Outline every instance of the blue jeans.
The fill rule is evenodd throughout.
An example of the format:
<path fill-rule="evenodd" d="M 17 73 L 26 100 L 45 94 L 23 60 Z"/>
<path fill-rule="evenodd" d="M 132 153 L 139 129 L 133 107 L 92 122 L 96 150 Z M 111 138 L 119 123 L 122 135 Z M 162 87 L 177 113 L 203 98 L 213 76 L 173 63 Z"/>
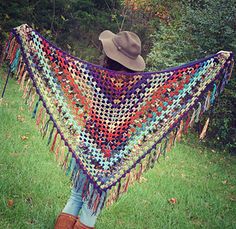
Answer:
<path fill-rule="evenodd" d="M 69 199 L 62 212 L 76 216 L 77 218 L 78 214 L 80 214 L 79 219 L 80 217 L 80 222 L 89 227 L 94 227 L 96 220 L 101 210 L 99 208 L 96 213 L 92 213 L 94 212 L 88 207 L 88 200 L 83 201 L 85 200 L 82 199 L 82 194 L 84 183 L 86 180 L 86 176 L 82 173 L 80 174 L 79 183 L 79 187 L 77 190 L 74 186 L 71 191 L 71 195 Z"/>

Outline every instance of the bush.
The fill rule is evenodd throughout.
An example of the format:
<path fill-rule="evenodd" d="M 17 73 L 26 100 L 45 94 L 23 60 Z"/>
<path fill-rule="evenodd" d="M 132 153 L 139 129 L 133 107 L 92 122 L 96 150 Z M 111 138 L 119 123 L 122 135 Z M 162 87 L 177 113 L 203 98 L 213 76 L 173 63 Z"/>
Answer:
<path fill-rule="evenodd" d="M 188 4 L 180 2 L 180 11 L 173 17 L 169 25 L 163 23 L 157 31 L 151 35 L 154 43 L 146 61 L 150 70 L 161 69 L 179 65 L 186 62 L 203 57 L 221 50 L 229 50 L 236 53 L 236 32 L 235 28 L 236 14 L 236 2 L 233 0 L 228 1 L 224 0 L 215 1 L 211 0 L 192 2 L 190 0 Z M 236 94 L 235 90 L 236 82 L 234 69 L 233 76 L 221 96 L 217 107 L 215 108 L 212 120 L 210 123 L 207 142 L 212 146 L 214 145 L 222 149 L 227 150 L 233 153 L 236 151 L 236 132 L 235 128 L 236 124 L 235 120 L 236 114 Z"/>

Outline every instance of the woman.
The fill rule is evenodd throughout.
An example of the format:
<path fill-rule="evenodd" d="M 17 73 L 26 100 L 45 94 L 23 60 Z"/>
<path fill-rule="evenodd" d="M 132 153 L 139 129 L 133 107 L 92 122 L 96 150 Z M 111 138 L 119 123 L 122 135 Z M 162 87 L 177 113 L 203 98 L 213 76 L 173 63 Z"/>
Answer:
<path fill-rule="evenodd" d="M 143 71 L 145 68 L 145 63 L 141 55 L 141 42 L 138 36 L 134 33 L 127 31 L 123 31 L 115 34 L 110 31 L 106 30 L 100 34 L 99 39 L 102 43 L 104 56 L 102 65 L 107 68 L 113 70 L 121 72 L 130 72 Z M 79 182 L 80 186 L 72 189 L 70 197 L 65 207 L 62 212 L 58 217 L 55 225 L 55 229 L 83 229 L 94 228 L 95 223 L 101 209 L 100 209 L 94 214 L 92 210 L 88 206 L 88 201 L 82 201 L 82 193 L 83 185 L 86 179 L 86 175 L 82 175 Z M 78 220 L 78 214 L 80 215 Z"/>

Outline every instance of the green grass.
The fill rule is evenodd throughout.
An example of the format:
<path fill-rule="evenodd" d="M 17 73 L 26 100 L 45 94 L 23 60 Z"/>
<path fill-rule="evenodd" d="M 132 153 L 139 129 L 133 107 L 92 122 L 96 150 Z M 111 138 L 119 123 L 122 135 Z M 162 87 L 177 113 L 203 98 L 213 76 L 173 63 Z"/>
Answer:
<path fill-rule="evenodd" d="M 96 225 L 96 229 L 122 229 L 189 228 L 236 228 L 236 158 L 221 152 L 216 152 L 201 146 L 196 138 L 191 136 L 186 138 L 171 151 L 165 159 L 161 158 L 160 163 L 144 175 L 145 180 L 140 184 L 136 184 L 129 189 L 128 193 L 112 206 L 104 210 L 99 217 Z M 4 100 L 0 107 L 0 225 L 0 229 L 13 228 L 53 228 L 55 218 L 63 207 L 70 193 L 70 183 L 57 163 L 46 145 L 47 139 L 42 140 L 35 124 L 35 120 L 31 119 L 31 114 L 21 98 L 21 93 L 15 80 L 11 79 L 7 88 Z M 3 71 L 0 71 L 0 93 L 3 86 Z M 167 201 L 171 198 L 177 198 L 177 204 L 171 204 Z M 13 200 L 13 206 L 8 205 L 9 200 Z M 20 137 L 25 136 L 29 138 L 23 141 Z M 19 114 L 24 120 L 16 119 Z"/>

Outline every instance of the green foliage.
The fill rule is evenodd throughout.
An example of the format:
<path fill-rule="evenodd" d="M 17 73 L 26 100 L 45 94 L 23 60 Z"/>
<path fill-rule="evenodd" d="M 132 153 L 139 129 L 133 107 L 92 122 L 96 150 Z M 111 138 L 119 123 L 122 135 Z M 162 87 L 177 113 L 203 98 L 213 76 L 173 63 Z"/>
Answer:
<path fill-rule="evenodd" d="M 112 30 L 116 32 L 117 30 L 117 24 L 112 20 L 111 13 L 112 9 L 115 7 L 119 8 L 119 1 L 115 0 L 104 1 L 86 0 L 51 0 L 27 1 L 25 0 L 21 1 L 11 0 L 13 1 L 2 0 L 0 3 L 0 21 L 1 19 L 0 32 L 1 43 L 0 52 L 8 33 L 13 28 L 21 24 L 26 23 L 36 29 L 49 39 L 55 42 L 61 48 L 70 52 L 79 57 L 84 58 L 90 61 L 96 61 L 98 58 L 98 51 L 93 51 L 97 57 L 95 58 L 91 58 L 90 53 L 91 53 L 91 49 L 98 50 L 99 43 L 98 39 L 98 35 L 104 28 Z M 87 47 L 89 51 L 86 55 Z M 84 45 L 80 45 L 81 42 Z M 78 48 L 82 48 L 79 51 Z"/>
<path fill-rule="evenodd" d="M 198 59 L 221 50 L 228 50 L 236 53 L 236 31 L 235 27 L 236 15 L 236 2 L 233 0 L 228 1 L 224 0 L 215 1 L 209 0 L 203 1 L 190 1 L 187 3 L 184 1 L 179 1 L 179 9 L 176 13 L 172 12 L 172 20 L 169 26 L 163 23 L 157 31 L 151 35 L 154 44 L 147 58 L 147 63 L 150 70 L 162 69 L 182 64 L 195 59 Z M 216 145 L 222 149 L 228 150 L 234 153 L 236 149 L 235 145 L 236 139 L 235 121 L 236 113 L 235 107 L 236 103 L 236 96 L 235 89 L 236 83 L 235 70 L 229 83 L 222 94 L 218 105 L 214 112 L 212 121 L 210 122 L 209 137 L 207 142 L 211 145 Z"/>
<path fill-rule="evenodd" d="M 218 51 L 222 49 L 236 52 L 236 38 L 235 36 L 236 32 L 235 28 L 236 14 L 236 2 L 233 0 L 217 0 L 219 1 L 206 0 L 204 6 L 197 8 L 193 8 L 187 7 L 187 13 L 185 23 L 190 30 L 192 35 L 199 46 L 199 51 L 203 53 L 205 52 L 210 53 Z"/>
<path fill-rule="evenodd" d="M 161 24 L 158 31 L 157 31 L 150 37 L 154 40 L 154 44 L 147 58 L 147 65 L 149 70 L 159 70 L 174 66 L 176 66 L 188 62 L 191 58 L 189 57 L 194 55 L 192 46 L 191 37 L 186 38 L 187 31 L 185 26 L 181 27 L 181 21 L 177 21 L 168 26 L 164 25 L 166 24 Z"/>
<path fill-rule="evenodd" d="M 195 7 L 185 4 L 179 5 L 179 8 L 172 8 L 172 19 L 170 25 L 162 23 L 159 29 L 152 36 L 154 45 L 153 46 L 147 61 L 150 67 L 169 67 L 174 65 L 183 63 L 189 60 L 200 58 L 206 55 L 214 53 L 221 50 L 228 50 L 236 52 L 236 32 L 235 28 L 236 14 L 236 3 L 234 0 L 228 1 L 220 0 L 222 1 L 214 1 L 208 0 L 203 4 L 201 0 L 198 8 L 195 3 Z M 165 61 L 161 61 L 163 57 Z"/>

